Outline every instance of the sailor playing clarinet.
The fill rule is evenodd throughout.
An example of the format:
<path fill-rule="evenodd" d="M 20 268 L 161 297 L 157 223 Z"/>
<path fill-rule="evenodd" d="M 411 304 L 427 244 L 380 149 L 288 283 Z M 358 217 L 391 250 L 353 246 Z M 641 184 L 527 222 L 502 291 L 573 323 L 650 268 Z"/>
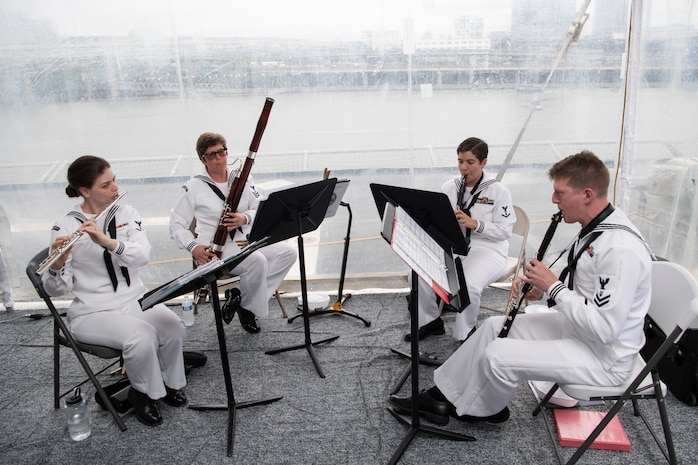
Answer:
<path fill-rule="evenodd" d="M 565 253 L 567 264 L 558 278 L 542 261 L 535 259 L 526 264 L 524 276 L 514 284 L 513 296 L 524 283 L 532 285 L 526 300 L 545 300 L 555 311 L 518 315 L 506 338 L 498 337 L 504 323 L 505 316 L 491 317 L 434 372 L 434 386 L 419 395 L 419 414 L 429 420 L 444 425 L 453 417 L 461 421 L 498 423 L 506 421 L 510 414 L 507 406 L 521 381 L 534 380 L 592 385 L 620 385 L 630 377 L 634 359 L 644 343 L 643 323 L 650 304 L 652 255 L 637 229 L 623 212 L 608 202 L 609 172 L 603 162 L 588 150 L 561 159 L 551 167 L 548 174 L 553 183 L 552 201 L 559 209 L 566 223 L 580 223 L 581 229 Z M 412 398 L 391 396 L 388 403 L 402 413 L 411 414 Z"/>

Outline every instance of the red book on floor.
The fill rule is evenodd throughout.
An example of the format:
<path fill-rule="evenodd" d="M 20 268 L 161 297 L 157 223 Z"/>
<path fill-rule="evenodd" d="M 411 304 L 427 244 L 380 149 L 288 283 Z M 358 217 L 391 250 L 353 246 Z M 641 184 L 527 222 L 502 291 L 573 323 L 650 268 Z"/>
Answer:
<path fill-rule="evenodd" d="M 600 422 L 605 415 L 605 412 L 589 411 L 585 411 L 573 409 L 554 409 L 554 413 L 560 445 L 567 447 L 579 447 Z M 630 442 L 620 422 L 619 418 L 616 415 L 591 445 L 590 448 L 595 449 L 630 451 Z"/>

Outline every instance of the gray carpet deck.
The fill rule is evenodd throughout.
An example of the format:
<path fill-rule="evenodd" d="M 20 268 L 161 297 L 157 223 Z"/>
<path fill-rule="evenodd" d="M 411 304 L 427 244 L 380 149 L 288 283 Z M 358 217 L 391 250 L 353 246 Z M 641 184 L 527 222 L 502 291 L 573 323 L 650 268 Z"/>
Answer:
<path fill-rule="evenodd" d="M 49 313 L 37 304 L 37 311 L 0 312 L 0 364 L 4 370 L 0 387 L 3 397 L 0 413 L 0 463 L 7 464 L 345 464 L 386 464 L 408 431 L 386 409 L 389 392 L 409 362 L 391 352 L 391 348 L 410 350 L 403 338 L 409 327 L 409 318 L 403 293 L 357 294 L 343 304 L 346 311 L 357 313 L 373 322 L 370 327 L 349 316 L 324 315 L 309 318 L 313 341 L 339 334 L 339 339 L 316 346 L 315 352 L 327 378 L 320 378 L 305 348 L 268 356 L 264 351 L 305 342 L 301 317 L 290 323 L 283 319 L 276 302 L 272 300 L 270 316 L 262 321 L 262 333 L 253 336 L 242 331 L 236 318 L 225 330 L 237 403 L 278 395 L 284 396 L 279 402 L 236 410 L 233 457 L 227 457 L 225 443 L 227 411 L 199 411 L 162 405 L 164 423 L 158 427 L 145 427 L 132 416 L 126 418 L 127 431 L 121 433 L 108 413 L 95 404 L 92 385 L 84 387 L 90 395 L 94 430 L 90 438 L 78 443 L 70 441 L 62 414 L 52 407 L 52 324 L 50 318 L 9 320 L 26 313 Z M 452 419 L 444 429 L 474 436 L 475 442 L 456 442 L 420 433 L 409 443 L 400 464 L 551 464 L 556 462 L 553 446 L 545 430 L 543 419 L 530 415 L 536 401 L 529 387 L 523 383 L 510 405 L 511 419 L 502 425 L 466 425 Z M 191 404 L 225 403 L 225 390 L 214 320 L 209 306 L 201 306 L 195 325 L 189 328 L 185 349 L 205 352 L 209 363 L 189 373 L 187 391 Z M 665 460 L 639 418 L 633 416 L 631 406 L 626 404 L 619 417 L 631 441 L 631 452 L 588 450 L 582 464 L 657 464 Z M 698 408 L 685 406 L 669 394 L 667 404 L 680 464 L 696 463 Z M 420 348 L 444 360 L 458 345 L 448 334 L 423 341 Z M 61 350 L 64 387 L 81 375 L 76 359 L 69 350 Z M 503 306 L 503 293 L 486 292 L 483 305 Z M 431 386 L 432 367 L 420 368 L 420 386 Z M 290 314 L 295 314 L 295 297 L 283 297 Z M 455 314 L 445 315 L 448 332 Z M 645 410 L 652 413 L 655 405 L 644 401 Z M 400 393 L 409 394 L 410 384 L 408 380 Z M 573 450 L 565 447 L 563 456 L 570 457 Z M 105 384 L 117 380 L 103 375 Z M 492 314 L 483 310 L 481 318 Z"/>

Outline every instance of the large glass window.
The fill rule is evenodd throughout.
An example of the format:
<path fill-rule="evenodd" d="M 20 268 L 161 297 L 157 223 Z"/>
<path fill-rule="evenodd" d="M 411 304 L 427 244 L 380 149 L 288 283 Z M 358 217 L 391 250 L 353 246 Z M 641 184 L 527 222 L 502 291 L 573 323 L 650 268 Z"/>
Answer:
<path fill-rule="evenodd" d="M 350 239 L 346 276 L 376 277 L 376 285 L 407 270 L 379 235 L 380 220 L 368 186 L 373 182 L 432 190 L 457 173 L 455 147 L 468 136 L 482 137 L 491 145 L 487 169 L 510 187 L 514 200 L 533 220 L 529 241 L 532 256 L 555 210 L 545 170 L 562 157 L 588 148 L 605 160 L 614 173 L 632 143 L 632 159 L 626 172 L 631 191 L 626 208 L 657 254 L 694 270 L 698 269 L 696 201 L 698 96 L 698 13 L 694 2 L 683 0 L 646 1 L 574 0 L 399 0 L 330 2 L 318 0 L 240 2 L 163 0 L 157 1 L 5 0 L 0 7 L 0 241 L 16 288 L 34 297 L 22 272 L 29 258 L 48 245 L 50 226 L 75 203 L 64 194 L 66 167 L 77 155 L 94 154 L 108 158 L 126 195 L 123 200 L 139 209 L 154 247 L 152 262 L 142 273 L 148 285 L 159 285 L 191 269 L 189 253 L 176 248 L 167 231 L 168 214 L 182 183 L 201 168 L 193 147 L 200 132 L 211 131 L 225 134 L 231 154 L 244 159 L 266 96 L 276 100 L 251 174 L 265 192 L 322 179 L 325 168 L 334 176 L 351 180 L 342 208 L 315 231 L 304 236 L 308 272 L 311 277 L 339 276 L 346 237 Z M 564 247 L 577 228 L 562 226 L 550 254 Z M 641 35 L 629 35 L 630 11 L 642 13 Z M 628 50 L 640 63 L 628 73 Z M 638 56 L 629 48 L 629 37 L 640 41 Z M 633 140 L 623 137 L 633 127 Z M 636 84 L 630 91 L 626 75 Z"/>

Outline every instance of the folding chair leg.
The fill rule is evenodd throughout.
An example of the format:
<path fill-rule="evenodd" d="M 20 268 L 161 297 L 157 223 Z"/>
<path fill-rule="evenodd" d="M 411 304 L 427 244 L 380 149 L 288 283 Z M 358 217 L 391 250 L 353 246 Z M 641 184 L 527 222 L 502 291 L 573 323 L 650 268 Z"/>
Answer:
<path fill-rule="evenodd" d="M 80 363 L 87 374 L 94 387 L 96 388 L 98 394 L 113 417 L 118 426 L 121 431 L 125 431 L 127 429 L 120 415 L 115 408 L 108 396 L 92 371 L 89 365 L 81 352 L 72 348 Z"/>
<path fill-rule="evenodd" d="M 537 416 L 545 405 L 546 405 L 555 393 L 559 387 L 557 383 L 555 383 L 547 393 L 541 400 L 538 404 L 534 410 L 532 414 L 533 416 Z"/>
<path fill-rule="evenodd" d="M 668 417 L 666 409 L 666 404 L 663 396 L 661 399 L 657 399 L 658 406 L 660 411 L 660 415 L 662 426 L 664 432 L 667 449 L 668 458 L 666 457 L 670 464 L 674 465 L 677 464 L 677 459 L 673 442 L 673 439 L 669 425 Z M 664 452 L 663 448 L 660 444 L 660 448 Z"/>
<path fill-rule="evenodd" d="M 661 422 L 664 433 L 666 445 L 666 453 L 664 454 L 670 464 L 677 464 L 677 459 L 673 442 L 673 438 L 670 429 L 665 398 L 662 390 L 658 372 L 656 369 L 651 371 L 655 392 L 657 393 L 656 400 L 660 415 Z M 664 453 L 664 449 L 655 436 L 655 440 L 662 451 Z M 654 436 L 653 430 L 648 427 Z"/>
<path fill-rule="evenodd" d="M 57 342 L 54 342 L 54 374 L 53 378 L 54 384 L 54 409 L 57 409 L 61 406 L 59 405 L 60 393 L 60 347 Z M 58 326 L 54 322 L 54 341 L 56 341 L 58 337 Z"/>
<path fill-rule="evenodd" d="M 627 399 L 627 394 L 626 394 L 615 402 L 613 406 L 602 419 L 597 426 L 578 449 L 567 463 L 569 465 L 575 464 L 584 453 L 598 437 L 603 430 L 618 413 Z"/>

